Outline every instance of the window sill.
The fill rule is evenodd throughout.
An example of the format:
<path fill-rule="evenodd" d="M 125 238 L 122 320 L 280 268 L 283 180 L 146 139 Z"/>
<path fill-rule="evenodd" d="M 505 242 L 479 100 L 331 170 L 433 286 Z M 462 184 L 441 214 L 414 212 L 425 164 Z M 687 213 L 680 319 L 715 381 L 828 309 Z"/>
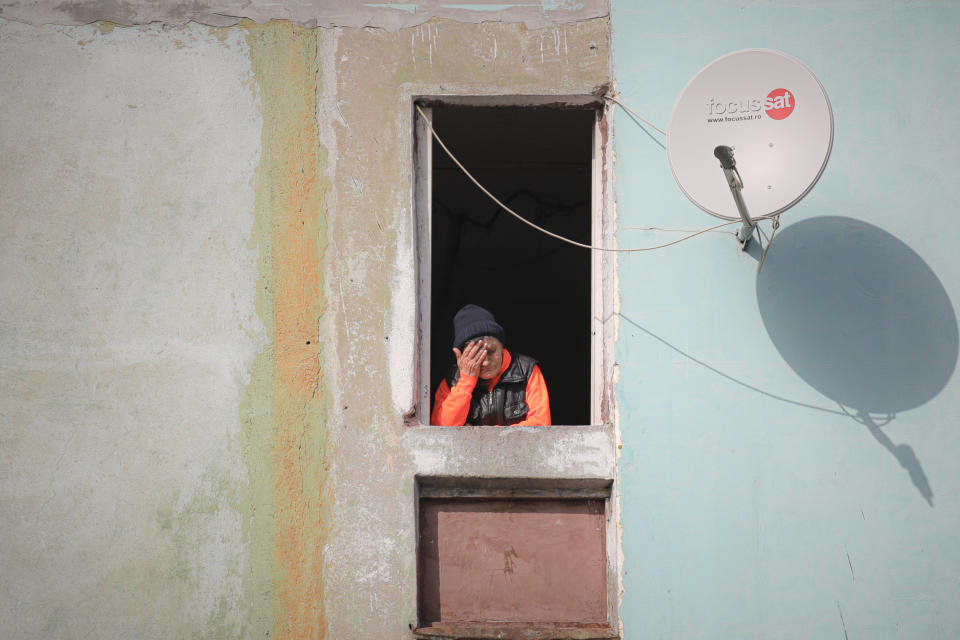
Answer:
<path fill-rule="evenodd" d="M 413 628 L 414 635 L 418 638 L 436 640 L 591 640 L 604 640 L 619 639 L 619 635 L 609 624 L 563 624 L 497 623 L 472 624 L 467 623 L 438 623 L 428 627 Z"/>
<path fill-rule="evenodd" d="M 406 429 L 402 433 L 403 448 L 411 453 L 415 465 L 414 473 L 420 477 L 541 478 L 611 478 L 616 468 L 616 436 L 614 428 L 609 426 L 492 427 L 485 426 L 447 427 L 428 426 Z"/>

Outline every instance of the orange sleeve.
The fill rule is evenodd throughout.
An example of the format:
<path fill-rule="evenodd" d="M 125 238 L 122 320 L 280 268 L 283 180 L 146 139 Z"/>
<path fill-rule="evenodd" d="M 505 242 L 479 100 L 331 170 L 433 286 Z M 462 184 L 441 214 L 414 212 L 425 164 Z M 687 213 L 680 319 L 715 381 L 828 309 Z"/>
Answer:
<path fill-rule="evenodd" d="M 546 426 L 551 425 L 551 418 L 548 393 L 545 381 L 539 366 L 535 365 L 527 382 L 525 400 L 529 408 L 527 415 L 523 421 L 514 424 L 511 426 Z"/>
<path fill-rule="evenodd" d="M 477 382 L 476 377 L 461 374 L 455 386 L 451 389 L 445 379 L 441 382 L 435 394 L 434 408 L 431 416 L 431 424 L 441 426 L 464 426 L 469 413 L 471 398 Z"/>

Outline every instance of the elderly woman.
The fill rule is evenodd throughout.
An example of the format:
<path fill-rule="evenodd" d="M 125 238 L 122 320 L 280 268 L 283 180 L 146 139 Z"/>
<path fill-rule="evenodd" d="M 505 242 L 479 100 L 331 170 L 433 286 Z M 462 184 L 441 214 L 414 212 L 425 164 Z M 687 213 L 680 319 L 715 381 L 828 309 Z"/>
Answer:
<path fill-rule="evenodd" d="M 521 354 L 511 354 L 504 346 L 504 331 L 488 310 L 469 303 L 458 311 L 454 319 L 454 353 L 457 361 L 436 391 L 434 408 L 431 417 L 431 424 L 445 426 L 482 425 L 551 425 L 548 391 L 544 379 L 536 360 Z"/>

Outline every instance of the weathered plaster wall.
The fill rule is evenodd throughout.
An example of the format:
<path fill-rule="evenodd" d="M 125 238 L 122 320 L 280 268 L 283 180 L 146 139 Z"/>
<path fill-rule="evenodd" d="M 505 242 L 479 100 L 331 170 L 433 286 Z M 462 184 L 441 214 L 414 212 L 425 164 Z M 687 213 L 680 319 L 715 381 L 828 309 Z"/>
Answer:
<path fill-rule="evenodd" d="M 101 20 L 126 25 L 160 22 L 169 25 L 182 25 L 189 21 L 216 26 L 236 25 L 245 18 L 264 24 L 272 19 L 289 21 L 302 27 L 353 27 L 385 29 L 391 31 L 423 24 L 432 19 L 451 19 L 460 22 L 509 22 L 522 23 L 531 29 L 606 16 L 609 12 L 609 0 L 541 0 L 533 2 L 507 2 L 424 0 L 413 2 L 357 2 L 350 0 L 318 0 L 314 2 L 295 0 L 245 0 L 241 2 L 208 0 L 103 0 L 97 1 L 79 0 L 51 3 L 22 0 L 1 0 L 0 17 L 35 24 L 81 25 Z"/>
<path fill-rule="evenodd" d="M 255 238 L 260 252 L 260 270 L 257 288 L 258 311 L 272 339 L 257 359 L 244 406 L 244 449 L 255 480 L 251 487 L 255 503 L 245 505 L 250 537 L 253 567 L 248 583 L 247 597 L 257 600 L 247 614 L 252 622 L 251 637 L 322 638 L 325 625 L 322 597 L 322 548 L 330 504 L 325 484 L 327 449 L 325 439 L 326 378 L 323 374 L 318 329 L 325 307 L 322 264 L 326 240 L 326 212 L 323 207 L 325 155 L 317 137 L 316 95 L 323 78 L 318 74 L 315 33 L 283 22 L 262 27 L 246 24 L 254 77 L 261 97 L 263 160 L 256 174 L 257 193 Z"/>
<path fill-rule="evenodd" d="M 610 479 L 614 471 L 613 427 L 455 430 L 403 426 L 414 400 L 416 290 L 412 201 L 412 97 L 421 94 L 587 94 L 610 80 L 609 21 L 595 18 L 532 30 L 520 23 L 434 21 L 399 31 L 363 28 L 305 29 L 284 21 L 216 29 L 203 26 L 33 26 L 1 20 L 0 169 L 0 340 L 3 346 L 0 451 L 0 623 L 7 637 L 408 638 L 416 615 L 414 474 Z"/>
<path fill-rule="evenodd" d="M 251 565 L 244 512 L 251 478 L 244 451 L 239 407 L 251 377 L 252 361 L 265 341 L 264 326 L 256 312 L 257 247 L 251 244 L 255 169 L 261 161 L 261 117 L 244 30 L 215 31 L 197 24 L 181 28 L 35 27 L 0 20 L 0 351 L 0 634 L 7 638 L 240 637 L 244 632 L 244 584 Z"/>
<path fill-rule="evenodd" d="M 837 126 L 833 152 L 822 179 L 806 199 L 786 213 L 759 278 L 755 255 L 741 254 L 729 235 L 709 234 L 663 251 L 621 258 L 617 394 L 623 446 L 620 462 L 625 592 L 621 611 L 627 638 L 947 638 L 960 636 L 958 572 L 960 568 L 960 479 L 955 466 L 960 447 L 960 382 L 955 372 L 960 271 L 953 228 L 960 192 L 960 158 L 955 141 L 960 130 L 953 103 L 960 92 L 960 7 L 954 3 L 866 1 L 796 3 L 687 1 L 656 5 L 625 0 L 613 2 L 614 64 L 623 102 L 665 129 L 675 99 L 691 76 L 717 56 L 742 48 L 767 47 L 786 51 L 812 67 L 831 97 Z M 618 243 L 625 247 L 676 239 L 676 234 L 641 232 L 636 228 L 701 228 L 717 222 L 691 205 L 676 187 L 656 131 L 645 132 L 618 108 L 616 118 Z"/>
<path fill-rule="evenodd" d="M 323 325 L 325 376 L 332 381 L 329 419 L 330 482 L 335 510 L 325 547 L 325 599 L 330 637 L 405 637 L 407 624 L 416 622 L 414 474 L 437 475 L 612 478 L 615 441 L 611 428 L 483 429 L 456 430 L 428 427 L 403 427 L 403 415 L 412 409 L 415 391 L 416 300 L 411 206 L 413 97 L 419 95 L 587 94 L 609 80 L 609 22 L 599 19 L 536 30 L 513 24 L 485 23 L 479 26 L 439 20 L 394 34 L 379 30 L 339 29 L 320 33 L 319 50 L 323 76 L 337 82 L 323 87 L 320 102 L 321 143 L 329 152 L 331 191 L 325 202 L 334 215 L 328 217 L 328 249 L 325 267 L 328 306 Z"/>

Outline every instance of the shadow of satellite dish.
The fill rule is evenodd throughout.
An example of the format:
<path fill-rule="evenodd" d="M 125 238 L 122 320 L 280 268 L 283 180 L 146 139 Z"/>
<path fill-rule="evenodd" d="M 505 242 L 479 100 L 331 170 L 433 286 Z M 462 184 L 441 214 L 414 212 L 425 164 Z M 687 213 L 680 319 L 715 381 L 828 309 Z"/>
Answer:
<path fill-rule="evenodd" d="M 788 365 L 815 390 L 862 416 L 891 415 L 922 405 L 937 395 L 951 378 L 958 358 L 958 328 L 953 306 L 941 282 L 922 258 L 904 243 L 876 226 L 847 217 L 816 217 L 790 225 L 779 231 L 757 279 L 756 289 L 760 313 L 769 336 Z"/>

